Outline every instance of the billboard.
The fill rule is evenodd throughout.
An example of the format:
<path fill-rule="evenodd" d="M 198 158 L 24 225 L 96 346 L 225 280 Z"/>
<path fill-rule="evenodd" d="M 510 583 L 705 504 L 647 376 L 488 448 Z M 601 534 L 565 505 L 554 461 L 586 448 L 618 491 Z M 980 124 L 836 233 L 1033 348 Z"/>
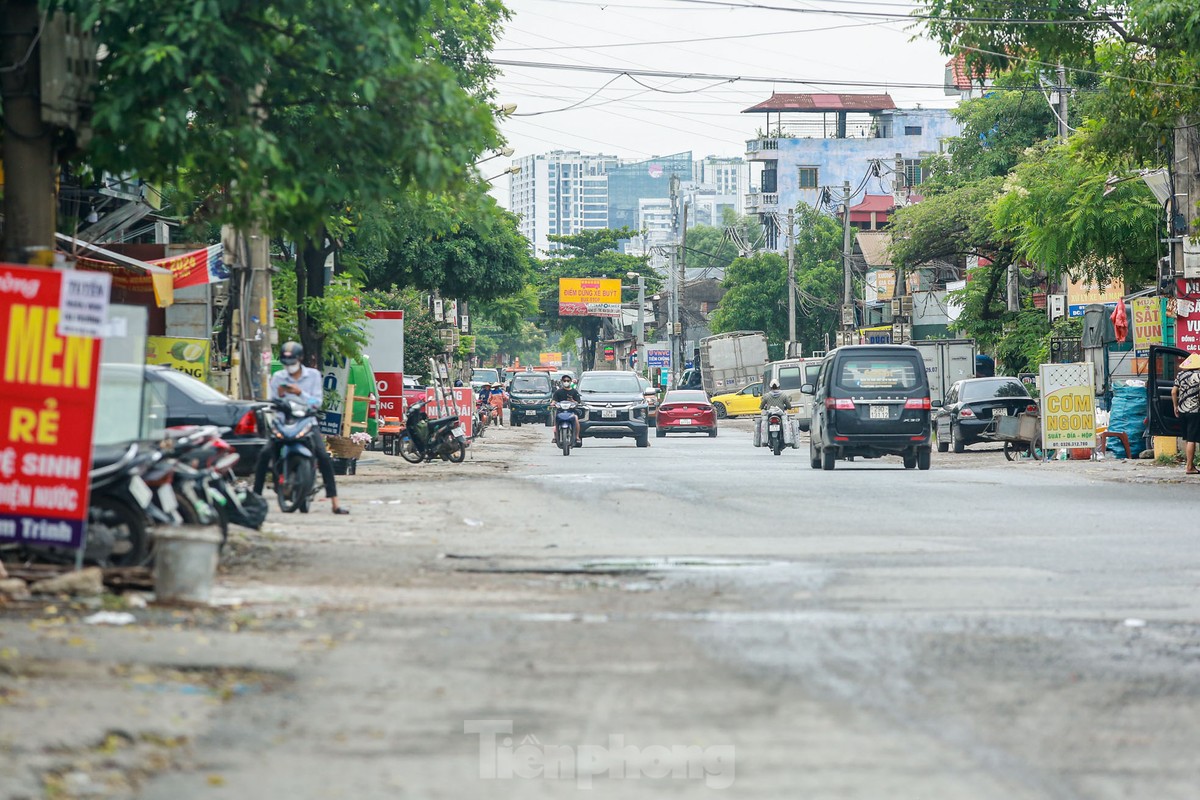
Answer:
<path fill-rule="evenodd" d="M 403 396 L 404 350 L 404 310 L 371 310 L 366 312 L 365 331 L 368 337 L 368 343 L 364 350 L 370 361 L 376 380 L 375 390 L 379 400 L 379 414 L 384 417 L 398 418 L 403 416 L 404 410 Z"/>
<path fill-rule="evenodd" d="M 546 367 L 554 367 L 558 368 L 562 367 L 563 359 L 561 352 L 543 352 L 539 354 L 539 365 Z"/>
<path fill-rule="evenodd" d="M 1122 282 L 1118 281 L 1099 286 L 1072 280 L 1067 289 L 1068 316 L 1073 317 L 1083 316 L 1085 307 L 1091 304 L 1101 304 L 1113 306 L 1124 298 L 1124 287 Z"/>
<path fill-rule="evenodd" d="M 0 264 L 0 371 L 6 390 L 0 394 L 0 416 L 5 420 L 0 445 L 0 541 L 78 548 L 82 546 L 88 515 L 89 476 L 100 357 L 100 339 L 77 335 L 64 335 L 63 327 L 73 317 L 82 317 L 71 309 L 87 305 L 94 322 L 107 318 L 108 285 L 99 296 L 85 274 Z"/>
<path fill-rule="evenodd" d="M 167 366 L 203 381 L 207 382 L 209 375 L 211 341 L 207 339 L 157 336 L 149 336 L 146 340 L 145 363 Z"/>
<path fill-rule="evenodd" d="M 594 278 L 559 278 L 559 316 L 584 316 L 619 317 L 621 308 L 621 283 L 619 279 Z"/>
<path fill-rule="evenodd" d="M 1134 348 L 1140 356 L 1148 355 L 1148 350 L 1151 345 L 1163 344 L 1163 331 L 1160 299 L 1156 297 L 1135 298 L 1132 302 L 1133 320 Z"/>
<path fill-rule="evenodd" d="M 1044 449 L 1073 448 L 1094 448 L 1096 444 L 1095 419 L 1095 402 L 1092 363 L 1075 363 L 1071 364 L 1041 364 L 1039 370 L 1039 382 L 1042 394 L 1042 441 Z"/>

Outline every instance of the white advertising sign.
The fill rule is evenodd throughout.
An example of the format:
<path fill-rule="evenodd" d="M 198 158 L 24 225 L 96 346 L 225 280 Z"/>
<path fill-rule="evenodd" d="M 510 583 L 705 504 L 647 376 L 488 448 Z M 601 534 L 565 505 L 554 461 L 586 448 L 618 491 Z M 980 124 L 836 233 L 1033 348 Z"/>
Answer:
<path fill-rule="evenodd" d="M 1093 366 L 1090 362 L 1067 364 L 1041 364 L 1040 369 L 1042 439 L 1043 449 L 1076 448 L 1094 448 L 1096 444 L 1095 419 L 1095 396 L 1093 378 Z"/>

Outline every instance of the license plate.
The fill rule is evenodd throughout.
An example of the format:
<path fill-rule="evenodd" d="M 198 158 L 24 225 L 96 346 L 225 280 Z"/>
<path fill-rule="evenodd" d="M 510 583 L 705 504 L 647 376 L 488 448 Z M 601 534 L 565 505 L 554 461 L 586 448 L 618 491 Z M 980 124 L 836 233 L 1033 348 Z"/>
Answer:
<path fill-rule="evenodd" d="M 694 421 L 691 419 L 681 419 L 680 422 L 681 425 L 692 425 Z"/>
<path fill-rule="evenodd" d="M 460 437 L 465 436 L 465 429 L 461 426 L 456 426 L 452 429 L 452 433 L 456 436 Z"/>
<path fill-rule="evenodd" d="M 615 419 L 617 416 L 617 411 L 614 409 L 602 409 L 601 414 L 602 418 L 611 419 Z"/>
<path fill-rule="evenodd" d="M 871 405 L 869 419 L 881 419 L 886 420 L 891 418 L 890 407 L 886 405 Z"/>
<path fill-rule="evenodd" d="M 178 507 L 178 502 L 173 488 L 168 483 L 160 486 L 157 493 L 162 509 L 169 514 L 175 512 Z"/>
<path fill-rule="evenodd" d="M 150 488 L 140 476 L 134 475 L 130 480 L 129 487 L 130 493 L 142 508 L 147 508 L 150 504 L 153 497 L 153 492 Z"/>
<path fill-rule="evenodd" d="M 536 410 L 527 410 L 523 413 L 527 416 L 534 416 L 538 413 L 537 412 Z"/>
<path fill-rule="evenodd" d="M 774 432 L 781 430 L 781 424 L 769 424 L 769 431 Z"/>
<path fill-rule="evenodd" d="M 1007 416 L 1009 411 L 1005 408 L 995 408 L 992 412 L 993 417 Z"/>

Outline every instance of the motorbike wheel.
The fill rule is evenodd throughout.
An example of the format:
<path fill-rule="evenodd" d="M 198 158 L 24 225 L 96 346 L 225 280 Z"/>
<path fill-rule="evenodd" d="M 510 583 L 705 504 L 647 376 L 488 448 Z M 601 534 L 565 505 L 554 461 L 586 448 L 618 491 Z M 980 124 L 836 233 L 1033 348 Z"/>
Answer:
<path fill-rule="evenodd" d="M 191 502 L 185 497 L 180 496 L 178 510 L 183 525 L 199 525 L 204 524 L 199 512 Z M 210 503 L 216 514 L 215 524 L 219 527 L 221 534 L 221 548 L 222 550 L 228 538 L 228 529 L 230 518 L 227 504 Z"/>
<path fill-rule="evenodd" d="M 290 467 L 283 467 L 284 475 L 274 475 L 277 500 L 280 510 L 284 513 L 294 513 L 297 509 L 295 498 L 295 486 L 296 475 L 290 471 Z"/>
<path fill-rule="evenodd" d="M 465 456 L 465 445 L 460 441 L 456 440 L 449 452 L 444 456 L 445 460 L 455 464 L 464 462 Z"/>
<path fill-rule="evenodd" d="M 772 446 L 772 450 L 775 456 L 780 456 L 783 448 L 783 441 L 781 436 L 778 436 L 773 439 Z"/>
<path fill-rule="evenodd" d="M 563 456 L 569 456 L 574 437 L 573 431 L 565 428 L 559 428 L 559 443 Z"/>
<path fill-rule="evenodd" d="M 295 506 L 301 513 L 308 513 L 315 483 L 314 465 L 312 460 L 303 458 L 299 456 L 293 456 L 289 459 L 288 470 L 294 477 L 293 487 L 294 494 L 292 495 Z"/>
<path fill-rule="evenodd" d="M 420 463 L 424 460 L 424 456 L 420 451 L 409 433 L 407 431 L 400 435 L 396 447 L 399 455 L 406 461 L 410 463 Z"/>
<path fill-rule="evenodd" d="M 152 562 L 153 556 L 148 535 L 145 517 L 141 510 L 136 509 L 117 499 L 105 496 L 93 496 L 88 509 L 89 527 L 94 517 L 97 524 L 102 524 L 117 532 L 113 548 L 105 564 L 111 566 L 142 566 Z"/>

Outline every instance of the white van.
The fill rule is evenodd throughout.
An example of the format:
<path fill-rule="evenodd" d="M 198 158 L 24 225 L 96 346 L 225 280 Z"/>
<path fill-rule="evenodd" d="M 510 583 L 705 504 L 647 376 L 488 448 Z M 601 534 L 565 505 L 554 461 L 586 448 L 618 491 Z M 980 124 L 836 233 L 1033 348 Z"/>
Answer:
<path fill-rule="evenodd" d="M 763 373 L 763 392 L 767 392 L 772 381 L 777 381 L 782 392 L 788 396 L 794 409 L 793 414 L 801 431 L 809 431 L 812 414 L 811 404 L 812 398 L 801 393 L 800 389 L 806 383 L 815 385 L 816 378 L 821 362 L 821 358 L 792 358 L 768 363 Z"/>

